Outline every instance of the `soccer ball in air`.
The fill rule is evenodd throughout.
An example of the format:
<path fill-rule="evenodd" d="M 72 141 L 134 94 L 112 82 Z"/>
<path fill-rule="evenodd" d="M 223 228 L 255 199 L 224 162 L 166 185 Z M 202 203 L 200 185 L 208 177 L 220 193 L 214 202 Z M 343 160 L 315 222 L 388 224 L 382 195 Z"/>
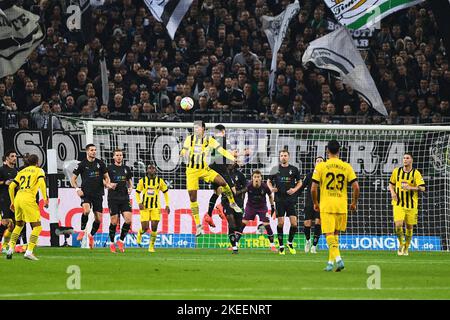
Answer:
<path fill-rule="evenodd" d="M 180 105 L 183 110 L 187 111 L 193 108 L 194 104 L 194 102 L 192 98 L 188 97 L 185 97 L 181 100 Z"/>

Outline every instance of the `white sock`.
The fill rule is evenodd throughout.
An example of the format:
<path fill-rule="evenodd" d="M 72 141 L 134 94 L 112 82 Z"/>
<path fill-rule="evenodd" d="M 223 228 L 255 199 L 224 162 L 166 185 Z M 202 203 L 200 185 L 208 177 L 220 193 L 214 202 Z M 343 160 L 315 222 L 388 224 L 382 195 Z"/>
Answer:
<path fill-rule="evenodd" d="M 29 255 L 33 254 L 33 252 L 28 250 L 27 249 L 25 255 Z"/>
<path fill-rule="evenodd" d="M 292 243 L 290 242 L 288 242 L 288 246 L 292 246 Z"/>
<path fill-rule="evenodd" d="M 279 246 L 280 249 L 285 247 L 283 246 L 285 245 L 283 245 Z"/>
<path fill-rule="evenodd" d="M 233 246 L 232 248 L 233 250 L 237 250 L 237 246 Z"/>
<path fill-rule="evenodd" d="M 328 264 L 334 264 L 333 261 L 328 261 Z"/>
<path fill-rule="evenodd" d="M 338 256 L 335 258 L 336 262 L 338 262 L 342 260 L 340 256 Z"/>
<path fill-rule="evenodd" d="M 271 244 L 270 242 L 270 246 L 273 247 L 274 245 L 273 241 Z"/>

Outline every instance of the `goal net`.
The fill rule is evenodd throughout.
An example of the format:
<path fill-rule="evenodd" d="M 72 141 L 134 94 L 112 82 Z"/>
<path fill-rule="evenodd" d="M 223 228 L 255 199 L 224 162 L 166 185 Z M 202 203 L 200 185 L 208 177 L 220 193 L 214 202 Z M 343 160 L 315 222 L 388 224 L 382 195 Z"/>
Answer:
<path fill-rule="evenodd" d="M 449 250 L 450 242 L 449 204 L 450 200 L 450 127 L 408 126 L 308 125 L 224 124 L 227 130 L 227 150 L 238 150 L 243 164 L 241 170 L 249 182 L 253 169 L 260 169 L 266 181 L 272 169 L 278 165 L 279 149 L 289 149 L 291 164 L 299 168 L 302 177 L 312 170 L 316 156 L 325 156 L 327 142 L 332 139 L 338 140 L 342 146 L 340 157 L 351 164 L 357 175 L 361 190 L 357 213 L 349 213 L 347 231 L 340 236 L 341 249 L 384 250 L 396 250 L 398 245 L 394 230 L 394 225 L 390 194 L 388 189 L 389 179 L 393 169 L 402 165 L 402 159 L 405 152 L 412 153 L 414 160 L 413 167 L 420 170 L 426 183 L 426 192 L 419 195 L 419 216 L 410 250 L 435 251 Z M 165 180 L 170 189 L 170 215 L 163 210 L 156 247 L 228 248 L 228 223 L 219 217 L 217 210 L 212 213 L 216 228 L 210 228 L 204 220 L 212 190 L 209 184 L 201 182 L 198 197 L 201 218 L 203 222 L 204 235 L 195 238 L 195 224 L 191 214 L 185 178 L 185 164 L 179 155 L 185 137 L 193 132 L 193 123 L 157 123 L 98 121 L 85 122 L 87 143 L 94 143 L 98 149 L 97 156 L 110 165 L 114 148 L 124 149 L 125 164 L 132 168 L 134 187 L 145 176 L 147 164 L 156 164 L 159 176 Z M 246 228 L 239 247 L 268 248 L 270 243 L 258 227 L 259 221 L 252 221 Z M 303 231 L 305 193 L 299 192 L 297 206 L 299 228 L 293 244 L 303 250 L 305 239 Z M 139 212 L 133 191 L 132 197 L 133 217 L 132 230 L 125 241 L 128 246 L 136 246 L 134 234 L 140 227 Z M 105 208 L 102 229 L 97 236 L 106 243 L 108 239 L 109 214 Z M 321 237 L 318 249 L 327 249 L 325 238 Z M 215 124 L 207 124 L 207 135 L 212 135 Z M 272 230 L 276 233 L 276 220 L 270 218 Z M 289 219 L 285 219 L 284 232 L 288 235 Z M 149 242 L 149 235 L 143 237 L 143 245 Z M 105 195 L 104 207 L 108 208 Z"/>

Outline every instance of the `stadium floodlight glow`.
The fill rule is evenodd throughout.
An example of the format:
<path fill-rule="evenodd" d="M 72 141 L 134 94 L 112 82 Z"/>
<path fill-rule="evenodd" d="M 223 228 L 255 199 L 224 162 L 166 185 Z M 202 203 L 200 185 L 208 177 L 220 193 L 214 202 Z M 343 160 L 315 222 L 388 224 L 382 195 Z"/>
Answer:
<path fill-rule="evenodd" d="M 278 165 L 278 151 L 285 148 L 290 152 L 291 164 L 298 167 L 303 178 L 311 170 L 316 156 L 325 156 L 326 143 L 332 139 L 338 140 L 342 146 L 340 157 L 352 165 L 360 182 L 361 192 L 357 214 L 349 214 L 347 231 L 340 239 L 342 249 L 386 250 L 396 250 L 397 243 L 394 227 L 390 193 L 388 187 L 389 179 L 393 169 L 402 165 L 402 157 L 405 152 L 411 152 L 414 157 L 413 167 L 419 169 L 425 180 L 427 191 L 419 195 L 419 220 L 415 230 L 411 250 L 450 251 L 450 126 L 422 126 L 286 124 L 223 123 L 227 131 L 227 150 L 238 150 L 243 172 L 249 181 L 251 171 L 257 168 L 262 172 L 266 181 L 273 167 Z M 113 121 L 85 121 L 86 143 L 95 143 L 99 151 L 97 155 L 108 163 L 112 160 L 112 152 L 116 147 L 125 150 L 125 164 L 134 169 L 134 186 L 144 173 L 142 169 L 150 162 L 156 165 L 159 176 L 167 181 L 173 201 L 170 205 L 173 211 L 170 215 L 163 215 L 160 225 L 160 234 L 186 235 L 187 243 L 192 240 L 188 236 L 195 234 L 195 225 L 189 213 L 189 200 L 185 184 L 185 164 L 179 154 L 185 137 L 193 132 L 193 123 L 164 123 Z M 193 240 L 195 247 L 227 247 L 227 224 L 214 212 L 213 217 L 216 228 L 210 228 L 204 223 L 205 235 Z M 257 233 L 258 223 L 247 226 L 240 247 L 269 247 L 263 236 Z M 206 214 L 211 187 L 201 183 L 198 197 L 201 219 Z M 302 247 L 304 238 L 302 233 L 304 194 L 300 194 L 298 200 L 299 226 L 300 236 L 296 237 L 298 247 Z M 207 135 L 213 135 L 215 123 L 206 123 Z M 325 239 L 321 239 L 319 249 L 326 249 Z M 272 228 L 276 231 L 276 220 L 271 220 Z M 289 223 L 285 223 L 285 233 L 290 228 Z"/>

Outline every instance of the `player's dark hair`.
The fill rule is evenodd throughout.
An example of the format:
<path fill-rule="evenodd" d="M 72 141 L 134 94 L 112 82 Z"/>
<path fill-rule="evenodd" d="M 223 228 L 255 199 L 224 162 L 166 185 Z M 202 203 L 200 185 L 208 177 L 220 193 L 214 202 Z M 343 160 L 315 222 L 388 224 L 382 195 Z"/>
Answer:
<path fill-rule="evenodd" d="M 38 163 L 39 159 L 37 155 L 35 154 L 31 154 L 28 158 L 28 164 L 32 166 L 36 166 Z"/>
<path fill-rule="evenodd" d="M 215 126 L 215 129 L 221 131 L 225 131 L 225 126 L 221 124 L 219 124 Z"/>
<path fill-rule="evenodd" d="M 315 159 L 315 163 L 317 160 L 318 159 L 323 159 L 321 160 L 325 161 L 325 158 L 321 156 L 317 156 Z"/>
<path fill-rule="evenodd" d="M 286 154 L 290 155 L 289 151 L 286 149 L 282 149 L 279 151 L 279 155 L 282 153 L 288 153 Z"/>
<path fill-rule="evenodd" d="M 9 157 L 12 153 L 16 153 L 16 151 L 11 149 L 11 150 L 6 151 L 3 158 L 3 161 L 5 161 L 7 157 Z"/>
<path fill-rule="evenodd" d="M 338 153 L 340 149 L 340 145 L 338 141 L 334 140 L 330 140 L 332 141 L 329 141 L 327 147 L 328 151 L 332 154 L 336 154 Z"/>
<path fill-rule="evenodd" d="M 86 151 L 90 149 L 89 148 L 93 147 L 97 147 L 93 144 L 87 144 L 85 148 Z"/>
<path fill-rule="evenodd" d="M 409 155 L 414 161 L 414 158 L 412 154 L 408 152 L 404 153 L 404 155 Z"/>
<path fill-rule="evenodd" d="M 257 169 L 253 171 L 252 174 L 252 178 L 253 176 L 259 174 L 257 175 L 262 175 L 261 171 Z"/>

